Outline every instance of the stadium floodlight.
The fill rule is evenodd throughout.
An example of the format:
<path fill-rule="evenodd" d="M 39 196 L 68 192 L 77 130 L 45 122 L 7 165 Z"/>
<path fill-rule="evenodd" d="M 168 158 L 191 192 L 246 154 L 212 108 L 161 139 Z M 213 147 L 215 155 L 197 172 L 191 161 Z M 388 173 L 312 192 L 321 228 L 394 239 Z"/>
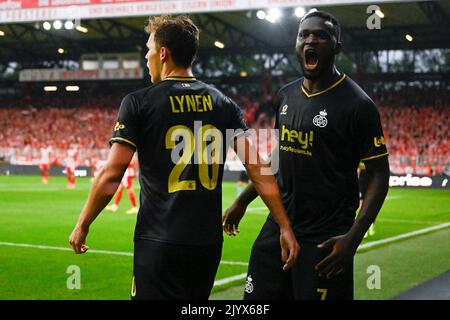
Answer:
<path fill-rule="evenodd" d="M 69 20 L 65 22 L 64 26 L 66 30 L 72 30 L 74 27 L 74 23 L 70 20 Z"/>
<path fill-rule="evenodd" d="M 43 23 L 43 28 L 48 31 L 49 30 L 50 30 L 52 26 L 51 27 L 51 23 L 46 21 L 46 22 Z"/>
<path fill-rule="evenodd" d="M 412 42 L 413 41 L 413 37 L 409 34 L 406 34 L 405 37 L 407 41 Z"/>
<path fill-rule="evenodd" d="M 62 54 L 66 51 L 62 48 L 59 48 L 58 51 L 59 54 Z"/>
<path fill-rule="evenodd" d="M 58 87 L 56 86 L 44 86 L 44 91 L 48 92 L 52 92 L 57 91 Z"/>
<path fill-rule="evenodd" d="M 266 18 L 266 12 L 264 10 L 261 10 L 257 11 L 256 15 L 258 19 L 262 20 Z"/>
<path fill-rule="evenodd" d="M 53 22 L 53 28 L 57 30 L 58 30 L 62 28 L 62 22 L 59 20 L 57 20 Z"/>
<path fill-rule="evenodd" d="M 5 36 L 5 32 L 1 30 L 0 31 L 0 36 Z"/>
<path fill-rule="evenodd" d="M 65 89 L 67 91 L 73 91 L 71 92 L 79 91 L 80 87 L 79 89 L 79 86 L 75 86 L 77 85 L 73 86 L 66 86 Z"/>
<path fill-rule="evenodd" d="M 248 73 L 245 71 L 241 71 L 240 73 L 240 77 L 242 77 L 243 78 L 248 76 Z"/>
<path fill-rule="evenodd" d="M 375 13 L 378 17 L 383 18 L 385 17 L 384 13 L 379 9 L 375 11 Z"/>
<path fill-rule="evenodd" d="M 224 43 L 223 43 L 219 41 L 215 41 L 214 44 L 217 48 L 223 49 L 225 47 Z"/>
<path fill-rule="evenodd" d="M 302 18 L 305 14 L 306 12 L 305 8 L 301 7 L 297 7 L 295 10 L 295 16 L 299 18 Z"/>
<path fill-rule="evenodd" d="M 76 30 L 77 30 L 83 33 L 87 33 L 88 31 L 88 29 L 87 28 L 80 25 L 78 25 L 77 27 L 76 25 Z"/>
<path fill-rule="evenodd" d="M 282 13 L 280 9 L 276 8 L 271 8 L 268 12 L 267 17 L 266 15 L 266 20 L 272 23 L 274 23 L 280 19 L 282 15 Z"/>

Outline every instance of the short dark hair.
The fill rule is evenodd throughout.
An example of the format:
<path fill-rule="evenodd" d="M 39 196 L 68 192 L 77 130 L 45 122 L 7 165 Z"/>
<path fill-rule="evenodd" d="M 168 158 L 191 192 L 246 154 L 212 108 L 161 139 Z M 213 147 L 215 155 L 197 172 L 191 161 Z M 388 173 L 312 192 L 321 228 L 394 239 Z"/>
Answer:
<path fill-rule="evenodd" d="M 176 65 L 186 68 L 191 67 L 197 53 L 199 45 L 199 29 L 188 16 L 181 16 L 173 17 L 165 15 L 165 16 L 150 17 L 144 30 L 149 34 L 154 33 L 154 38 L 158 48 L 165 47 L 169 49 L 173 60 Z"/>
<path fill-rule="evenodd" d="M 341 30 L 340 25 L 337 19 L 331 14 L 325 11 L 321 11 L 317 10 L 315 11 L 311 11 L 308 13 L 301 19 L 300 24 L 307 19 L 314 17 L 319 17 L 331 23 L 336 33 L 337 37 L 337 41 L 340 41 L 341 34 Z"/>

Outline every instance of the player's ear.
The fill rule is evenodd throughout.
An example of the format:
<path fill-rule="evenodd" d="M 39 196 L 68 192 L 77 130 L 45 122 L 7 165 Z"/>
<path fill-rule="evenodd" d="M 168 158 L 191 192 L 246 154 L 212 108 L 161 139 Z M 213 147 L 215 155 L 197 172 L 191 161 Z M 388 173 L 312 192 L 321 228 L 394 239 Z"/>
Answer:
<path fill-rule="evenodd" d="M 170 53 L 170 51 L 165 47 L 161 47 L 160 50 L 159 55 L 160 53 L 160 59 L 162 63 L 163 61 L 163 63 L 167 61 L 169 57 Z"/>

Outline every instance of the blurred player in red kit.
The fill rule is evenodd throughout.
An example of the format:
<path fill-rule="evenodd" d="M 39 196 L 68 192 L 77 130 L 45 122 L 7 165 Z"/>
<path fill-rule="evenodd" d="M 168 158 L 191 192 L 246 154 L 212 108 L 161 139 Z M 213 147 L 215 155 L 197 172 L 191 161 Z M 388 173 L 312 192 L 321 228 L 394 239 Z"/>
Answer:
<path fill-rule="evenodd" d="M 43 184 L 48 184 L 49 173 L 50 165 L 50 158 L 53 153 L 53 148 L 49 145 L 43 144 L 40 148 L 40 164 L 39 166 L 41 174 Z"/>
<path fill-rule="evenodd" d="M 108 211 L 115 212 L 118 210 L 118 206 L 121 200 L 122 196 L 123 189 L 126 188 L 128 192 L 128 196 L 132 207 L 126 211 L 126 214 L 138 214 L 138 209 L 137 205 L 136 198 L 133 187 L 133 180 L 138 170 L 138 163 L 137 158 L 135 153 L 128 167 L 125 172 L 120 185 L 116 193 L 113 204 L 104 208 Z"/>
<path fill-rule="evenodd" d="M 69 149 L 67 154 L 66 163 L 66 174 L 68 182 L 67 187 L 67 189 L 74 189 L 75 187 L 75 170 L 77 166 L 78 156 L 78 149 L 76 145 L 72 144 Z"/>
<path fill-rule="evenodd" d="M 101 168 L 103 168 L 107 161 L 106 159 L 93 158 L 90 162 L 91 172 L 92 177 L 91 180 L 93 181 L 94 179 L 98 174 Z"/>

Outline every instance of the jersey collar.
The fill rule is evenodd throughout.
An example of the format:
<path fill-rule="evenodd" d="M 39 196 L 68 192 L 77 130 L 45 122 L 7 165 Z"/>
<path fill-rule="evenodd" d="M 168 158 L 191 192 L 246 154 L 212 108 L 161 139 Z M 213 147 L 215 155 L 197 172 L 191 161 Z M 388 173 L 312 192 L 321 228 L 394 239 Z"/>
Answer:
<path fill-rule="evenodd" d="M 195 81 L 196 79 L 195 77 L 187 76 L 169 76 L 171 77 L 164 78 L 163 81 L 168 81 L 166 80 L 173 81 Z"/>
<path fill-rule="evenodd" d="M 333 84 L 327 88 L 318 92 L 312 93 L 308 93 L 307 89 L 304 86 L 302 82 L 301 87 L 302 92 L 306 95 L 307 98 L 310 98 L 319 95 L 328 91 L 332 89 L 338 85 L 346 78 L 346 74 L 343 74 L 341 78 L 339 79 Z"/>

